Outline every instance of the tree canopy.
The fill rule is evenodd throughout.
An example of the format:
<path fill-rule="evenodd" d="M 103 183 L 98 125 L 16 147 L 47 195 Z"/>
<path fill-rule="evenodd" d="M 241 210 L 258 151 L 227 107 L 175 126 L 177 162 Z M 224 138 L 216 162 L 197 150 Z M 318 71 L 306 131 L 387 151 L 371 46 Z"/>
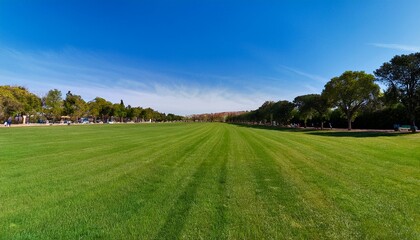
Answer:
<path fill-rule="evenodd" d="M 13 116 L 31 114 L 41 109 L 41 99 L 33 93 L 29 92 L 26 88 L 19 86 L 11 86 L 5 85 L 7 86 L 0 86 L 0 118 L 8 118 Z"/>
<path fill-rule="evenodd" d="M 214 121 L 243 122 L 255 124 L 267 124 L 272 125 L 276 122 L 280 125 L 287 125 L 297 123 L 306 125 L 307 121 L 311 121 L 313 126 L 318 127 L 320 122 L 321 130 L 326 119 L 340 127 L 346 127 L 351 130 L 353 120 L 356 127 L 361 128 L 370 128 L 374 127 L 389 128 L 395 125 L 404 125 L 410 122 L 412 131 L 416 131 L 415 120 L 420 118 L 420 52 L 406 55 L 397 55 L 374 71 L 375 77 L 362 71 L 347 71 L 326 83 L 321 94 L 307 94 L 296 97 L 292 103 L 286 100 L 280 101 L 265 101 L 257 110 L 198 114 L 192 115 L 186 118 L 193 121 Z M 103 98 L 98 97 L 86 103 L 81 96 L 68 91 L 63 100 L 61 91 L 54 89 L 50 90 L 42 99 L 20 86 L 0 86 L 0 120 L 11 118 L 17 122 L 22 121 L 21 116 L 28 116 L 32 122 L 36 119 L 46 119 L 54 121 L 61 119 L 62 115 L 67 115 L 74 121 L 88 121 L 99 122 L 97 118 L 104 122 L 111 121 L 171 121 L 184 119 L 183 117 L 173 114 L 160 113 L 151 108 L 134 107 L 130 105 L 125 106 L 123 99 L 118 103 L 112 103 Z M 388 86 L 382 93 L 375 81 L 383 82 Z"/>
<path fill-rule="evenodd" d="M 326 98 L 319 94 L 309 94 L 305 95 L 302 95 L 295 98 L 294 102 L 298 111 L 299 118 L 304 121 L 304 126 L 307 127 L 307 120 L 316 117 L 321 121 L 321 129 L 323 129 L 323 123 L 327 117 L 328 111 L 330 107 Z"/>
<path fill-rule="evenodd" d="M 411 122 L 413 132 L 416 131 L 415 126 L 415 112 L 417 107 L 419 107 L 420 91 L 420 52 L 407 55 L 398 55 L 393 57 L 390 61 L 385 63 L 380 67 L 374 73 L 378 81 L 388 84 L 389 92 L 393 92 L 406 108 Z"/>
<path fill-rule="evenodd" d="M 63 101 L 61 91 L 57 90 L 58 89 L 53 89 L 48 92 L 43 98 L 44 110 L 47 115 L 47 118 L 51 119 L 54 121 L 60 119 L 62 112 L 63 105 Z"/>
<path fill-rule="evenodd" d="M 367 105 L 379 96 L 380 89 L 378 85 L 374 82 L 375 78 L 372 74 L 368 74 L 363 71 L 346 71 L 341 76 L 332 78 L 325 86 L 325 88 L 322 94 L 329 100 L 332 105 L 341 109 L 347 118 L 348 124 L 348 129 L 351 130 L 352 128 L 351 124 L 357 115 L 359 110 L 363 107 Z"/>
<path fill-rule="evenodd" d="M 0 120 L 6 120 L 10 118 L 17 122 L 22 122 L 21 116 L 25 116 L 29 117 L 31 122 L 48 120 L 55 122 L 61 119 L 63 115 L 70 117 L 72 121 L 77 122 L 87 118 L 91 119 L 92 122 L 96 122 L 98 117 L 104 122 L 110 121 L 115 118 L 122 122 L 129 121 L 178 121 L 184 118 L 178 115 L 161 113 L 151 108 L 144 109 L 140 107 L 125 106 L 122 99 L 119 104 L 113 104 L 101 97 L 97 97 L 88 103 L 80 96 L 68 91 L 63 100 L 61 91 L 54 89 L 50 90 L 42 99 L 30 92 L 26 88 L 19 86 L 7 86 L 0 86 Z"/>

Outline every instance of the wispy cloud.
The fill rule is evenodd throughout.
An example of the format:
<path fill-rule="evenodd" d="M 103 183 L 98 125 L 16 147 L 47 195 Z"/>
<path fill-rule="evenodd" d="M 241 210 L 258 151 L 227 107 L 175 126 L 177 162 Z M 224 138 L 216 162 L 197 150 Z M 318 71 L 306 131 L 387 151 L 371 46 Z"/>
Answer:
<path fill-rule="evenodd" d="M 282 70 L 286 70 L 294 74 L 307 78 L 311 80 L 314 80 L 321 83 L 325 83 L 329 80 L 327 78 L 314 74 L 308 73 L 301 70 L 297 69 L 282 65 L 280 65 L 280 69 Z"/>
<path fill-rule="evenodd" d="M 402 51 L 417 52 L 419 52 L 420 50 L 420 46 L 407 45 L 401 44 L 394 44 L 376 43 L 369 43 L 368 45 L 374 46 L 374 47 L 390 49 Z"/>
<path fill-rule="evenodd" d="M 23 85 L 39 95 L 43 95 L 50 89 L 57 88 L 64 94 L 68 91 L 81 95 L 87 102 L 99 95 L 113 102 L 119 102 L 122 98 L 125 103 L 134 106 L 150 107 L 163 112 L 171 112 L 185 115 L 194 113 L 228 111 L 245 110 L 255 109 L 264 101 L 274 96 L 257 89 L 246 93 L 227 87 L 202 84 L 198 81 L 193 82 L 188 79 L 183 79 L 182 76 L 164 74 L 156 71 L 151 71 L 141 67 L 139 63 L 135 63 L 134 66 L 108 61 L 106 56 L 99 56 L 95 54 L 83 53 L 73 49 L 67 49 L 60 52 L 24 52 L 11 49 L 0 48 L 0 85 L 8 84 L 13 85 Z"/>

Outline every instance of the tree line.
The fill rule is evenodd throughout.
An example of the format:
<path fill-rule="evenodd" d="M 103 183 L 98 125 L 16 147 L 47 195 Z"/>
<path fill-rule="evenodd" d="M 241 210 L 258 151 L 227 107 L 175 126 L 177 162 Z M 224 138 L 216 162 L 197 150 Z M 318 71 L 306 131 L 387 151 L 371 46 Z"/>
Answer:
<path fill-rule="evenodd" d="M 256 110 L 244 112 L 192 115 L 188 120 L 199 121 L 225 121 L 232 122 L 285 125 L 292 123 L 297 123 L 305 127 L 309 125 L 322 128 L 327 121 L 335 127 L 346 127 L 350 130 L 354 126 L 358 128 L 378 128 L 383 129 L 390 128 L 395 124 L 410 124 L 412 131 L 416 131 L 415 122 L 420 116 L 420 52 L 406 55 L 397 55 L 374 71 L 374 75 L 368 74 L 363 71 L 346 71 L 342 75 L 332 78 L 325 86 L 321 94 L 309 94 L 298 96 L 291 102 L 285 100 L 276 102 L 272 101 L 267 101 Z M 0 121 L 11 119 L 16 122 L 22 122 L 22 118 L 26 117 L 26 122 L 40 122 L 46 120 L 56 122 L 65 118 L 75 122 L 88 118 L 93 122 L 103 121 L 101 122 L 116 121 L 123 122 L 132 121 L 136 122 L 145 121 L 173 121 L 184 120 L 183 116 L 161 113 L 150 108 L 146 108 L 126 106 L 122 100 L 118 103 L 112 103 L 101 97 L 97 97 L 91 101 L 85 102 L 80 96 L 67 91 L 64 99 L 61 92 L 56 89 L 50 90 L 44 97 L 39 97 L 20 86 L 0 86 Z M 380 92 L 380 88 L 376 82 L 383 82 L 387 87 L 384 92 Z"/>
<path fill-rule="evenodd" d="M 242 114 L 246 112 L 244 111 L 233 111 L 231 112 L 222 112 L 212 113 L 194 114 L 186 117 L 186 118 L 188 121 L 199 122 L 226 122 L 226 119 L 229 117 L 237 116 Z"/>
<path fill-rule="evenodd" d="M 22 122 L 24 118 L 26 122 L 34 123 L 50 121 L 52 123 L 64 120 L 68 121 L 79 122 L 83 120 L 91 122 L 107 122 L 112 121 L 123 122 L 134 121 L 132 122 L 153 121 L 178 121 L 183 120 L 183 117 L 178 115 L 161 113 L 151 108 L 134 107 L 127 105 L 126 107 L 122 99 L 119 103 L 112 103 L 103 98 L 98 97 L 86 103 L 80 95 L 73 94 L 69 90 L 63 99 L 61 91 L 54 89 L 50 90 L 45 96 L 40 97 L 21 86 L 0 86 L 0 121 L 12 120 L 14 122 Z"/>
<path fill-rule="evenodd" d="M 374 75 L 359 71 L 347 71 L 337 77 L 332 78 L 324 87 L 323 91 L 319 94 L 310 94 L 298 96 L 292 102 L 286 101 L 267 101 L 257 109 L 235 116 L 227 117 L 227 122 L 262 124 L 288 125 L 292 123 L 297 123 L 305 127 L 309 124 L 324 129 L 324 123 L 328 122 L 336 127 L 347 127 L 350 131 L 354 125 L 359 128 L 370 128 L 385 129 L 394 127 L 394 124 L 409 124 L 413 133 L 417 129 L 415 121 L 420 117 L 420 52 L 406 55 L 397 55 L 374 71 Z M 376 82 L 384 83 L 387 87 L 383 93 L 380 88 Z"/>

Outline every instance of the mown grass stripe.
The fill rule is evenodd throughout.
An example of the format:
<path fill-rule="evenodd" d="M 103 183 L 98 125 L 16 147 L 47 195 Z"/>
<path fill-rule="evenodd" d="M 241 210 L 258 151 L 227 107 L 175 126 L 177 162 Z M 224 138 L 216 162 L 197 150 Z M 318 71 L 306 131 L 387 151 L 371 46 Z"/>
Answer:
<path fill-rule="evenodd" d="M 0 128 L 0 239 L 94 239 L 177 239 L 294 239 L 298 238 L 351 239 L 369 238 L 378 239 L 420 239 L 420 168 L 419 135 L 362 133 L 321 131 L 273 130 L 224 124 L 191 123 L 185 124 L 104 125 L 33 128 Z"/>

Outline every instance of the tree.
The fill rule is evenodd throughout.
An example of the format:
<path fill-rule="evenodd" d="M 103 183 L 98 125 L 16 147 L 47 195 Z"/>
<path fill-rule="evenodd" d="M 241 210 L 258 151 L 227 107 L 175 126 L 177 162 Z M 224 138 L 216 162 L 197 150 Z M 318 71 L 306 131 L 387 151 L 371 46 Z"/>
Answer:
<path fill-rule="evenodd" d="M 150 108 L 145 108 L 147 109 L 143 109 L 142 114 L 142 115 L 146 122 L 147 121 L 152 121 L 152 120 L 154 116 L 153 111 L 154 113 L 154 110 Z"/>
<path fill-rule="evenodd" d="M 41 99 L 37 96 L 29 91 L 25 88 L 21 86 L 0 86 L 0 118 L 8 118 L 14 116 L 22 116 L 26 115 L 28 116 L 35 115 L 40 112 L 41 108 Z"/>
<path fill-rule="evenodd" d="M 126 118 L 131 121 L 133 121 L 134 117 L 135 117 L 134 112 L 134 108 L 131 107 L 131 105 L 128 105 L 126 108 Z"/>
<path fill-rule="evenodd" d="M 396 95 L 404 105 L 406 107 L 408 116 L 409 117 L 412 131 L 415 132 L 415 121 L 416 109 L 419 105 L 420 79 L 420 53 L 414 53 L 407 55 L 398 55 L 393 57 L 390 61 L 385 63 L 378 69 L 374 73 L 378 81 L 386 83 L 390 89 L 390 91 L 397 91 Z"/>
<path fill-rule="evenodd" d="M 296 106 L 298 108 L 299 118 L 304 121 L 304 126 L 306 129 L 307 125 L 307 120 L 312 118 L 314 116 L 315 112 L 313 105 L 317 94 L 308 94 L 306 95 L 302 95 L 295 98 L 293 102 Z"/>
<path fill-rule="evenodd" d="M 43 99 L 44 108 L 47 114 L 48 118 L 54 119 L 53 120 L 53 122 L 58 119 L 59 119 L 62 113 L 63 100 L 61 91 L 57 90 L 58 89 L 54 89 L 49 91 Z"/>
<path fill-rule="evenodd" d="M 41 111 L 42 107 L 42 103 L 41 98 L 30 92 L 26 90 L 27 95 L 26 93 L 24 104 L 24 108 L 23 113 L 27 115 L 29 117 L 27 118 L 31 118 L 32 115 L 39 115 L 39 114 Z M 30 119 L 28 119 L 29 122 Z"/>
<path fill-rule="evenodd" d="M 68 91 L 66 95 L 66 97 L 63 102 L 63 114 L 66 115 L 73 115 L 74 111 L 74 107 L 73 107 L 75 103 L 75 99 L 73 97 L 73 93 L 72 95 L 71 91 Z"/>
<path fill-rule="evenodd" d="M 304 120 L 304 125 L 306 129 L 306 119 L 316 118 L 315 117 L 319 119 L 321 123 L 321 129 L 323 129 L 324 123 L 328 116 L 330 108 L 327 99 L 323 96 L 319 94 L 309 94 L 305 95 L 299 96 L 295 98 L 294 102 L 299 111 L 299 115 L 302 120 Z"/>
<path fill-rule="evenodd" d="M 100 117 L 100 118 L 103 122 L 107 122 L 107 121 L 112 113 L 112 103 L 100 97 L 96 97 L 96 98 L 89 102 L 88 103 L 89 114 L 94 118 L 94 122 L 96 122 L 97 118 Z"/>
<path fill-rule="evenodd" d="M 275 103 L 272 108 L 273 119 L 274 119 L 279 123 L 283 124 L 284 125 L 288 124 L 289 122 L 292 118 L 293 117 L 292 112 L 295 107 L 296 106 L 292 103 L 288 101 L 279 101 Z"/>
<path fill-rule="evenodd" d="M 125 117 L 126 117 L 127 114 L 125 106 L 123 100 L 122 101 L 121 99 L 120 104 L 114 104 L 113 106 L 114 112 L 114 116 L 120 119 L 120 122 L 123 122 Z"/>
<path fill-rule="evenodd" d="M 84 115 L 87 111 L 87 107 L 86 102 L 82 99 L 80 95 L 73 95 L 69 90 L 66 95 L 66 99 L 64 100 L 63 105 L 64 107 L 63 112 L 65 115 L 69 115 L 73 120 L 74 121 L 78 121 L 78 119 Z"/>
<path fill-rule="evenodd" d="M 265 124 L 269 120 L 271 125 L 273 118 L 273 107 L 275 103 L 274 101 L 266 101 L 256 110 L 256 114 L 257 118 L 258 121 L 262 121 Z"/>
<path fill-rule="evenodd" d="M 73 116 L 76 121 L 80 118 L 87 115 L 88 110 L 88 106 L 86 102 L 85 102 L 80 95 L 73 95 L 73 96 L 75 100 L 74 108 L 74 112 Z"/>
<path fill-rule="evenodd" d="M 319 118 L 321 122 L 321 130 L 323 130 L 324 126 L 324 122 L 329 119 L 329 118 L 331 111 L 331 105 L 328 101 L 327 97 L 323 95 L 317 94 L 316 93 L 313 99 L 312 106 L 316 113 L 317 117 L 319 117 Z"/>
<path fill-rule="evenodd" d="M 11 86 L 0 86 L 0 118 L 3 119 L 7 119 L 12 116 L 19 112 L 23 109 L 22 105 L 13 93 L 12 88 Z"/>
<path fill-rule="evenodd" d="M 339 108 L 346 115 L 348 126 L 348 130 L 352 129 L 351 123 L 356 117 L 360 109 L 368 104 L 378 97 L 380 88 L 374 81 L 375 79 L 373 75 L 367 74 L 363 71 L 346 71 L 341 76 L 332 78 L 325 86 L 322 95 L 326 97 L 330 102 L 333 105 Z"/>
<path fill-rule="evenodd" d="M 100 107 L 95 98 L 94 100 L 90 101 L 87 103 L 88 111 L 90 115 L 93 119 L 93 122 L 96 123 L 97 118 L 100 114 Z"/>
<path fill-rule="evenodd" d="M 132 112 L 134 119 L 135 117 L 135 122 L 139 122 L 139 121 L 141 117 L 142 108 L 138 107 L 136 107 L 132 109 L 133 113 Z"/>

